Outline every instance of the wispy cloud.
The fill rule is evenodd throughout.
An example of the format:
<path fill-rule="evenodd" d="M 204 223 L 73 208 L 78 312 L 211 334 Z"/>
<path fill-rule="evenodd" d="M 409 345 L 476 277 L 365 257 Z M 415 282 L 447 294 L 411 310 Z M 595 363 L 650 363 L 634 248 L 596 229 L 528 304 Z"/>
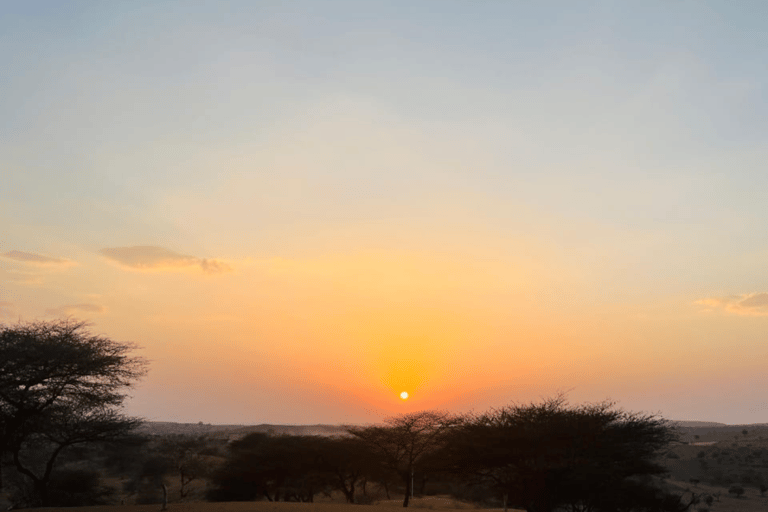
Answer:
<path fill-rule="evenodd" d="M 757 292 L 753 293 L 716 298 L 707 298 L 696 301 L 696 304 L 705 306 L 710 310 L 723 310 L 727 312 L 740 315 L 755 316 L 768 316 L 768 292 Z"/>
<path fill-rule="evenodd" d="M 0 281 L 14 282 L 25 285 L 39 285 L 43 283 L 43 279 L 36 272 L 22 271 L 15 269 L 4 270 L 0 268 Z"/>
<path fill-rule="evenodd" d="M 56 308 L 48 309 L 45 312 L 46 315 L 53 316 L 63 316 L 74 315 L 78 313 L 93 313 L 100 314 L 105 312 L 106 308 L 102 305 L 90 304 L 76 304 L 72 305 L 67 305 Z"/>
<path fill-rule="evenodd" d="M 10 251 L 2 254 L 3 257 L 30 264 L 41 265 L 72 265 L 74 262 L 64 259 L 45 256 L 27 252 L 15 250 Z"/>
<path fill-rule="evenodd" d="M 230 271 L 231 267 L 227 264 L 219 260 L 202 258 L 180 254 L 161 247 L 153 246 L 134 246 L 130 247 L 105 248 L 100 250 L 101 254 L 125 267 L 137 270 L 180 270 L 194 268 L 198 268 L 206 273 L 220 273 Z"/>

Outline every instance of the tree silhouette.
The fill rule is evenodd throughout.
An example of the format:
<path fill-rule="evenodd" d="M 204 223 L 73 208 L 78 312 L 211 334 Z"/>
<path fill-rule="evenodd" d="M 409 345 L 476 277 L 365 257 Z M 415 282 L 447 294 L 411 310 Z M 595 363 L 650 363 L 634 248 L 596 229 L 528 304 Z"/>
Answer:
<path fill-rule="evenodd" d="M 326 481 L 334 488 L 341 491 L 348 503 L 356 503 L 356 490 L 377 475 L 376 467 L 377 461 L 376 456 L 372 453 L 367 444 L 355 437 L 339 437 L 319 439 L 319 469 L 326 477 Z"/>
<path fill-rule="evenodd" d="M 505 507 L 509 498 L 512 505 L 524 508 L 530 512 L 550 512 L 565 505 L 574 510 L 611 511 L 623 510 L 639 504 L 664 510 L 676 510 L 684 505 L 682 500 L 665 494 L 654 487 L 651 477 L 666 473 L 666 469 L 657 462 L 657 457 L 678 434 L 665 420 L 614 410 L 611 402 L 568 409 L 563 394 L 539 404 L 514 405 L 474 417 L 453 431 L 445 446 L 451 469 L 490 482 L 504 497 Z"/>
<path fill-rule="evenodd" d="M 187 486 L 192 482 L 205 474 L 207 465 L 200 453 L 206 448 L 206 436 L 197 436 L 173 435 L 167 437 L 161 441 L 159 451 L 167 457 L 170 463 L 177 473 L 179 477 L 179 498 L 184 499 L 188 494 Z"/>
<path fill-rule="evenodd" d="M 208 493 L 208 498 L 214 501 L 249 501 L 265 497 L 269 501 L 293 501 L 312 502 L 315 491 L 322 487 L 326 481 L 321 469 L 321 454 L 322 438 L 311 436 L 272 435 L 256 432 L 231 443 L 226 463 L 212 475 L 214 486 Z"/>
<path fill-rule="evenodd" d="M 17 471 L 32 480 L 40 506 L 48 505 L 48 488 L 58 456 L 66 449 L 77 444 L 114 439 L 126 434 L 141 422 L 137 419 L 126 417 L 119 412 L 126 394 L 122 391 L 146 373 L 146 362 L 141 358 L 127 355 L 135 346 L 91 334 L 86 323 L 67 319 L 47 322 L 20 323 L 14 326 L 0 325 L 0 459 L 9 452 Z"/>
<path fill-rule="evenodd" d="M 415 469 L 422 458 L 428 454 L 441 448 L 445 441 L 447 432 L 452 428 L 462 423 L 463 418 L 441 411 L 422 411 L 384 419 L 384 426 L 350 427 L 346 430 L 367 444 L 372 451 L 377 454 L 382 465 L 398 475 L 405 486 L 404 508 L 408 506 L 412 489 L 412 480 Z"/>

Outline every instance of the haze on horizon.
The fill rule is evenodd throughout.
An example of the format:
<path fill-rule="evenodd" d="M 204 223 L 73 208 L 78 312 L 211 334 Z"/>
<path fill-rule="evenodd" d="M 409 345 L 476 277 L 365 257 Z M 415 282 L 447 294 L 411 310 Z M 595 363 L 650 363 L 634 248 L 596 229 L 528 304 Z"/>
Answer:
<path fill-rule="evenodd" d="M 126 412 L 153 420 L 226 424 L 372 423 L 390 415 L 433 408 L 462 412 L 537 400 L 564 389 L 571 404 L 614 399 L 622 409 L 660 414 L 669 419 L 743 424 L 768 422 L 768 264 L 768 68 L 767 3 L 750 1 L 609 2 L 309 1 L 153 2 L 40 1 L 4 3 L 0 31 L 0 323 L 71 316 L 93 322 L 93 331 L 143 346 L 139 354 L 151 360 L 149 374 L 134 391 Z"/>

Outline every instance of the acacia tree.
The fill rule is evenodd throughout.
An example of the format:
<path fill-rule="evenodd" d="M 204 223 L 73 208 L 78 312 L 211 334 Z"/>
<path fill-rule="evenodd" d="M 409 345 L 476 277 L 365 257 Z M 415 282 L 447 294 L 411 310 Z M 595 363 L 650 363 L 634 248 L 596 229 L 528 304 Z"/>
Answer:
<path fill-rule="evenodd" d="M 47 505 L 47 487 L 58 455 L 70 445 L 112 439 L 126 433 L 138 424 L 139 420 L 121 415 L 120 409 L 126 396 L 124 390 L 146 373 L 146 361 L 139 357 L 130 356 L 129 352 L 136 348 L 134 344 L 116 342 L 106 337 L 91 334 L 86 323 L 69 319 L 46 322 L 32 322 L 0 326 L 0 460 L 7 454 L 11 455 L 16 469 L 32 481 L 41 505 Z M 41 456 L 41 450 L 48 450 L 47 455 Z"/>
<path fill-rule="evenodd" d="M 348 503 L 357 503 L 356 491 L 362 488 L 364 494 L 366 483 L 370 480 L 381 477 L 376 456 L 365 442 L 358 438 L 349 436 L 335 436 L 327 438 L 318 438 L 319 458 L 319 469 L 326 478 L 327 484 L 333 488 L 341 491 Z"/>
<path fill-rule="evenodd" d="M 188 491 L 187 486 L 193 481 L 206 474 L 206 463 L 204 459 L 201 455 L 201 451 L 206 447 L 207 438 L 204 436 L 194 437 L 182 435 L 169 436 L 162 440 L 160 448 L 160 452 L 165 454 L 168 458 L 178 475 L 180 487 L 179 491 L 180 499 L 187 497 Z"/>
<path fill-rule="evenodd" d="M 91 409 L 68 406 L 59 407 L 52 406 L 29 422 L 24 428 L 23 435 L 17 437 L 11 447 L 14 465 L 19 472 L 29 478 L 32 483 L 34 491 L 42 506 L 50 505 L 48 488 L 51 481 L 56 460 L 65 449 L 79 444 L 102 441 L 109 441 L 129 434 L 140 422 L 134 419 L 125 417 L 115 411 L 103 408 Z"/>
<path fill-rule="evenodd" d="M 269 501 L 291 501 L 312 502 L 316 490 L 324 487 L 325 479 L 321 471 L 320 459 L 323 439 L 313 436 L 296 436 L 286 435 L 272 436 L 266 433 L 254 432 L 230 444 L 226 462 L 212 475 L 213 486 L 208 492 L 208 499 L 212 501 L 249 501 L 264 497 Z"/>
<path fill-rule="evenodd" d="M 658 461 L 658 456 L 678 435 L 674 428 L 663 419 L 615 410 L 611 402 L 568 408 L 562 394 L 541 404 L 515 405 L 474 417 L 453 432 L 445 447 L 450 469 L 487 480 L 503 494 L 505 503 L 509 497 L 512 505 L 524 508 L 529 512 L 550 512 L 562 506 L 574 512 L 619 511 L 641 509 L 647 510 L 685 510 L 695 501 L 696 495 L 686 504 L 678 497 L 667 495 L 652 486 L 649 479 L 667 472 Z"/>
<path fill-rule="evenodd" d="M 412 488 L 412 477 L 415 467 L 424 456 L 439 449 L 443 444 L 450 429 L 462 423 L 464 418 L 440 411 L 422 411 L 384 419 L 384 426 L 356 427 L 347 428 L 348 432 L 365 442 L 380 459 L 381 464 L 398 475 L 405 485 L 404 507 L 408 506 Z"/>

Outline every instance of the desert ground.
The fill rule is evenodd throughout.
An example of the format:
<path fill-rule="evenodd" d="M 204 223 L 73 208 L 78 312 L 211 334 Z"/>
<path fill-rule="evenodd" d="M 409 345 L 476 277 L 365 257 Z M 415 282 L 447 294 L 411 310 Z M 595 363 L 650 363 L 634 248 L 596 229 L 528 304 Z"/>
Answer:
<path fill-rule="evenodd" d="M 355 510 L 362 512 L 393 512 L 393 508 L 402 508 L 402 500 L 388 500 L 369 505 L 357 505 L 329 502 L 307 503 L 256 501 L 258 502 L 233 502 L 215 503 L 198 501 L 168 503 L 167 512 L 351 512 Z M 712 512 L 763 512 L 768 509 L 768 496 L 761 496 L 757 489 L 745 488 L 745 494 L 739 498 L 729 495 L 724 488 L 699 484 L 695 487 L 683 482 L 672 480 L 668 481 L 681 489 L 690 489 L 697 493 L 720 493 L 719 501 L 715 501 L 710 508 L 703 502 L 690 508 L 691 512 L 707 511 Z M 57 511 L 68 512 L 160 512 L 161 504 L 149 505 L 124 505 L 60 508 L 25 509 L 30 511 L 47 512 Z M 409 508 L 435 510 L 475 510 L 479 508 L 471 504 L 458 501 L 446 496 L 413 498 Z M 488 512 L 500 512 L 504 509 L 481 509 Z M 520 509 L 509 508 L 509 512 L 525 512 Z"/>
<path fill-rule="evenodd" d="M 342 512 L 349 512 L 356 510 L 371 512 L 393 512 L 393 508 L 402 508 L 402 500 L 389 500 L 370 505 L 355 505 L 351 504 L 322 502 L 318 503 L 272 502 L 265 501 L 249 502 L 230 502 L 222 503 L 200 502 L 172 503 L 167 506 L 167 512 Z M 104 506 L 61 508 L 51 508 L 25 509 L 31 511 L 53 511 L 58 510 L 70 512 L 159 512 L 162 505 L 152 504 L 153 505 Z M 428 497 L 426 498 L 414 498 L 409 508 L 435 510 L 475 510 L 474 506 L 445 497 Z M 518 509 L 509 508 L 510 512 L 518 512 Z"/>

